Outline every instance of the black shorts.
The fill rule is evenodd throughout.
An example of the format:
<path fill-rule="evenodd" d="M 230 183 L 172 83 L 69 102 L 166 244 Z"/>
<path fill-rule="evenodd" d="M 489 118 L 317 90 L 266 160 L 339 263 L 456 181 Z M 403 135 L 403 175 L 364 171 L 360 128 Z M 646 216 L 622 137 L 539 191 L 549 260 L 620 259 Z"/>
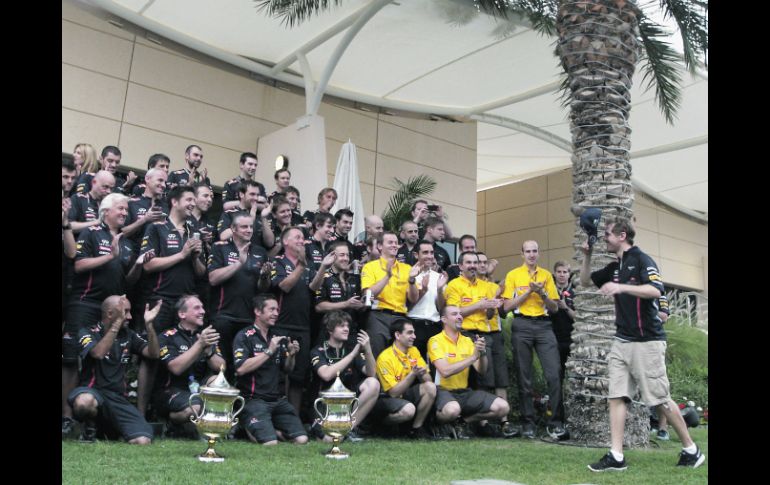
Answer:
<path fill-rule="evenodd" d="M 168 418 L 170 413 L 182 411 L 190 407 L 190 397 L 192 394 L 187 390 L 171 387 L 170 388 L 162 389 L 156 392 L 153 397 L 153 407 L 160 417 Z M 196 396 L 192 401 L 192 404 L 196 404 L 202 407 L 202 402 L 201 398 Z"/>
<path fill-rule="evenodd" d="M 300 347 L 299 351 L 295 356 L 295 361 L 294 368 L 288 376 L 291 384 L 296 385 L 303 385 L 310 378 L 310 362 L 311 336 L 309 330 L 298 330 L 292 329 L 278 328 L 274 330 L 276 335 L 282 335 L 289 336 L 291 340 L 297 340 Z"/>
<path fill-rule="evenodd" d="M 375 405 L 371 412 L 374 419 L 381 419 L 387 416 L 398 412 L 406 405 L 411 402 L 416 408 L 421 400 L 419 389 L 419 384 L 415 383 L 399 398 L 391 397 L 387 392 L 381 392 Z"/>
<path fill-rule="evenodd" d="M 93 304 L 74 302 L 70 302 L 67 307 L 66 312 L 64 329 L 62 335 L 62 363 L 72 365 L 77 363 L 80 352 L 80 348 L 78 335 L 81 328 L 87 328 L 93 326 L 100 320 L 101 314 L 101 310 L 99 304 Z"/>
<path fill-rule="evenodd" d="M 68 402 L 74 409 L 74 402 L 78 395 L 85 393 L 89 393 L 94 396 L 98 404 L 98 418 L 103 423 L 115 428 L 126 441 L 141 437 L 153 438 L 152 428 L 134 405 L 133 405 L 122 395 L 113 391 L 96 389 L 87 387 L 77 387 L 68 395 Z"/>
<path fill-rule="evenodd" d="M 436 403 L 437 410 L 442 410 L 446 404 L 452 401 L 456 401 L 460 405 L 462 417 L 466 417 L 481 413 L 489 412 L 492 404 L 497 397 L 487 392 L 468 389 L 459 389 L 450 391 L 438 388 L 437 392 Z"/>
<path fill-rule="evenodd" d="M 475 377 L 470 381 L 475 385 L 470 386 L 476 389 L 480 388 L 484 389 L 503 388 L 508 387 L 509 383 L 508 364 L 505 353 L 505 346 L 502 332 L 493 332 L 487 333 L 462 331 L 463 335 L 475 340 L 476 336 L 480 336 L 484 337 L 486 346 L 487 368 L 484 375 L 480 375 L 473 370 L 472 375 Z"/>
<path fill-rule="evenodd" d="M 241 424 L 260 444 L 277 440 L 276 429 L 280 430 L 287 439 L 294 439 L 307 434 L 298 416 L 293 407 L 285 397 L 273 402 L 270 402 L 255 398 L 247 400 L 240 418 Z"/>

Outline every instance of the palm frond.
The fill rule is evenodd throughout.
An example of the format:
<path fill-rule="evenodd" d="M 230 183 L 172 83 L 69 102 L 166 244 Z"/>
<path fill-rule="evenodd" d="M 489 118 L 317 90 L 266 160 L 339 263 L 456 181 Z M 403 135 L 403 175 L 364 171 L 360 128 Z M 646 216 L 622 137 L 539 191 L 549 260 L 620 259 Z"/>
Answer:
<path fill-rule="evenodd" d="M 507 19 L 510 14 L 519 15 L 526 18 L 530 23 L 535 31 L 549 36 L 555 34 L 556 16 L 558 8 L 558 2 L 555 0 L 471 0 L 479 10 L 494 16 L 498 16 Z"/>
<path fill-rule="evenodd" d="M 384 228 L 387 230 L 398 232 L 400 224 L 405 220 L 411 218 L 411 206 L 414 201 L 422 197 L 427 196 L 433 192 L 437 185 L 436 181 L 427 175 L 423 174 L 415 177 L 410 177 L 405 184 L 397 178 L 394 178 L 393 186 L 396 190 L 389 200 L 388 205 L 382 216 Z"/>
<path fill-rule="evenodd" d="M 683 45 L 683 53 L 685 64 L 692 73 L 701 58 L 707 66 L 708 42 L 708 1 L 678 0 L 660 0 L 659 4 L 665 18 L 673 18 L 679 28 Z"/>
<path fill-rule="evenodd" d="M 660 39 L 668 34 L 657 24 L 649 20 L 646 16 L 642 15 L 639 20 L 639 29 L 645 53 L 642 69 L 644 73 L 643 80 L 647 85 L 645 89 L 649 89 L 654 83 L 656 91 L 656 101 L 666 120 L 669 124 L 673 124 L 675 114 L 680 104 L 680 93 L 681 77 L 676 68 L 679 58 L 675 50 L 666 42 Z"/>
<path fill-rule="evenodd" d="M 332 0 L 254 0 L 257 5 L 257 10 L 260 11 L 266 10 L 269 15 L 275 17 L 282 17 L 282 23 L 286 24 L 290 28 L 301 23 L 309 18 L 314 14 L 318 14 L 319 12 L 329 10 L 329 6 Z M 333 0 L 335 6 L 341 5 L 342 0 Z"/>

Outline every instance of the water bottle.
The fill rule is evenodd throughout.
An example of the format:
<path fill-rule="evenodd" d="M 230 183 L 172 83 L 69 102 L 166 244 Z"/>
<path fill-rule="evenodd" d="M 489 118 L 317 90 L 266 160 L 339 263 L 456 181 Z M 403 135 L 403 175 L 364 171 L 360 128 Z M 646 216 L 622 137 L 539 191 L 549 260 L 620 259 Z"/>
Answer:
<path fill-rule="evenodd" d="M 188 385 L 189 391 L 193 394 L 199 393 L 200 386 L 193 375 L 189 375 L 189 381 Z"/>

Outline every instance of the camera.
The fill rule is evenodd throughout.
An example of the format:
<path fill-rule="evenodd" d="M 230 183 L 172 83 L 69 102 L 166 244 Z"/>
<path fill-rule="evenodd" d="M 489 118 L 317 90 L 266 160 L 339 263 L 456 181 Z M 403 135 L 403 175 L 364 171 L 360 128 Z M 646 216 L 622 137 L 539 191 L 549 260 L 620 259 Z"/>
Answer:
<path fill-rule="evenodd" d="M 435 204 L 428 204 L 427 207 L 428 211 L 432 212 L 436 212 L 439 208 L 439 206 Z"/>

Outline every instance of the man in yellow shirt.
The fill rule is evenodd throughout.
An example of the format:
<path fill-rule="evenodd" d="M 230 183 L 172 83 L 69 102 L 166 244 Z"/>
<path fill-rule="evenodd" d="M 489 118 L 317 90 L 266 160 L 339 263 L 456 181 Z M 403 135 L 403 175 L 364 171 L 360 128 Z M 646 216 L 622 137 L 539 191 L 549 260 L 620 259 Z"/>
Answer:
<path fill-rule="evenodd" d="M 438 386 L 436 402 L 437 412 L 436 416 L 439 423 L 447 423 L 458 420 L 461 416 L 467 424 L 492 419 L 502 419 L 507 416 L 510 409 L 506 401 L 485 391 L 471 390 L 468 386 L 469 369 L 472 365 L 478 374 L 483 375 L 487 366 L 487 355 L 484 337 L 477 337 L 474 341 L 460 333 L 463 327 L 463 318 L 459 306 L 447 305 L 442 311 L 443 331 L 430 339 L 428 345 L 428 354 L 430 360 L 436 368 L 436 379 Z M 468 438 L 461 420 L 454 426 L 457 438 Z M 492 429 L 486 421 L 479 429 L 480 434 L 495 436 Z"/>
<path fill-rule="evenodd" d="M 487 390 L 495 388 L 497 381 L 505 377 L 505 383 L 502 387 L 507 388 L 507 360 L 506 362 L 502 340 L 498 340 L 501 348 L 496 350 L 493 338 L 493 330 L 499 331 L 499 325 L 497 321 L 497 310 L 502 307 L 503 301 L 499 296 L 498 286 L 478 277 L 478 266 L 479 258 L 475 251 L 467 251 L 460 254 L 458 261 L 460 267 L 461 275 L 448 283 L 446 290 L 446 304 L 458 307 L 463 318 L 462 325 L 463 335 L 472 339 L 484 338 L 487 352 L 486 360 L 487 364 L 483 373 L 478 373 L 475 377 L 473 388 Z M 512 437 L 518 433 L 515 427 L 505 417 L 503 424 L 503 436 Z M 506 399 L 505 388 L 501 398 Z"/>
<path fill-rule="evenodd" d="M 504 312 L 515 310 L 515 317 L 512 323 L 512 339 L 513 355 L 517 362 L 520 414 L 522 422 L 522 436 L 531 439 L 535 438 L 535 416 L 532 395 L 532 350 L 536 351 L 547 382 L 551 408 L 553 412 L 546 429 L 548 434 L 555 439 L 561 439 L 566 432 L 563 426 L 563 416 L 559 415 L 561 397 L 560 362 L 558 346 L 550 318 L 546 312 L 556 313 L 558 294 L 551 272 L 537 265 L 539 257 L 539 247 L 537 241 L 529 240 L 522 244 L 522 256 L 525 262 L 521 266 L 512 270 L 506 275 L 504 297 Z"/>
<path fill-rule="evenodd" d="M 427 365 L 414 345 L 416 336 L 413 325 L 405 317 L 395 321 L 391 328 L 394 341 L 393 345 L 383 350 L 378 356 L 376 370 L 382 391 L 373 412 L 373 416 L 384 417 L 383 422 L 387 424 L 396 424 L 414 419 L 408 436 L 413 439 L 433 439 L 432 435 L 423 425 L 436 397 L 436 385 L 431 381 Z"/>
<path fill-rule="evenodd" d="M 365 326 L 365 330 L 370 337 L 370 342 L 374 355 L 379 355 L 386 346 L 391 336 L 390 330 L 391 324 L 400 319 L 405 317 L 407 310 L 406 304 L 407 298 L 413 305 L 419 298 L 419 292 L 416 283 L 416 277 L 420 270 L 418 266 L 413 267 L 407 264 L 398 262 L 396 257 L 399 247 L 398 238 L 394 232 L 386 231 L 378 235 L 377 247 L 381 255 L 379 259 L 370 262 L 364 265 L 361 275 L 361 286 L 365 302 L 370 299 L 372 310 L 369 314 Z"/>

